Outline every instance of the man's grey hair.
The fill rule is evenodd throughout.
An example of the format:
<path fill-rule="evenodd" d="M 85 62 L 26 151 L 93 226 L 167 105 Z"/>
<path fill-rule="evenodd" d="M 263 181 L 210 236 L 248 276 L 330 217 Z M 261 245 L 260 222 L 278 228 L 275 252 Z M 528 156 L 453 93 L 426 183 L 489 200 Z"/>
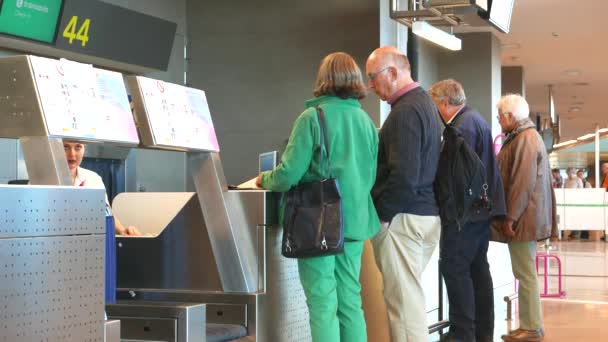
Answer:
<path fill-rule="evenodd" d="M 447 79 L 435 83 L 431 87 L 429 91 L 430 95 L 436 100 L 440 102 L 446 99 L 450 105 L 458 106 L 463 105 L 466 101 L 466 96 L 463 88 L 461 84 L 453 79 Z"/>
<path fill-rule="evenodd" d="M 527 101 L 521 95 L 517 94 L 509 94 L 504 96 L 498 101 L 497 106 L 498 112 L 504 114 L 511 113 L 518 122 L 529 117 L 530 110 Z"/>

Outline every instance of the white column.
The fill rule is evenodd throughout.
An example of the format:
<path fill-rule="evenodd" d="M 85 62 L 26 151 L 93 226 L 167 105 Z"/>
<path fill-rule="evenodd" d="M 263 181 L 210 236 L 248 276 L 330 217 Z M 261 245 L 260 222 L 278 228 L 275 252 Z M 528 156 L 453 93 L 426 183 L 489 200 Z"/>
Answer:
<path fill-rule="evenodd" d="M 600 143 L 599 124 L 596 124 L 595 131 L 595 187 L 598 188 L 600 187 L 600 178 L 601 180 L 600 173 Z"/>

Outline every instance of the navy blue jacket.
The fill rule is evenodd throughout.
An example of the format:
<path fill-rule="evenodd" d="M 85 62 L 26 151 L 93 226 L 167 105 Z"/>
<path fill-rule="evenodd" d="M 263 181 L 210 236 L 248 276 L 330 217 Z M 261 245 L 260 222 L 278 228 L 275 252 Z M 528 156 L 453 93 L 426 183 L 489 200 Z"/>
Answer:
<path fill-rule="evenodd" d="M 491 201 L 492 205 L 491 212 L 486 209 L 482 209 L 479 213 L 476 208 L 470 217 L 470 222 L 478 222 L 506 215 L 506 210 L 505 197 L 502 178 L 494 151 L 491 131 L 486 121 L 477 110 L 466 105 L 461 110 L 454 118 L 451 123 L 462 132 L 465 141 L 477 154 L 484 165 L 486 173 L 486 181 L 488 185 L 488 197 Z"/>
<path fill-rule="evenodd" d="M 442 126 L 436 106 L 426 91 L 419 86 L 405 94 L 392 104 L 391 111 L 380 131 L 376 182 L 372 190 L 372 196 L 378 215 L 382 221 L 390 222 L 397 213 L 405 213 L 423 216 L 438 216 L 439 212 L 434 193 L 433 184 L 437 170 L 441 145 L 441 134 Z"/>

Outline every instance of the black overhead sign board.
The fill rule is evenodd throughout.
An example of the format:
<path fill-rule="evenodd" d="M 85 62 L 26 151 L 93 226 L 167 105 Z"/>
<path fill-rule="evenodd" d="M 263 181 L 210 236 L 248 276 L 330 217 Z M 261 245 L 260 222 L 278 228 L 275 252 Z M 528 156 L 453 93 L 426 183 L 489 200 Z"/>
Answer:
<path fill-rule="evenodd" d="M 108 59 L 120 62 L 161 70 L 167 70 L 177 26 L 175 23 L 96 0 L 64 0 L 62 16 L 57 31 L 55 45 L 59 49 Z"/>
<path fill-rule="evenodd" d="M 167 70 L 177 27 L 175 23 L 96 0 L 0 0 L 0 47 L 8 48 L 26 53 L 58 58 L 63 57 L 76 61 L 137 73 L 148 72 L 152 70 Z"/>

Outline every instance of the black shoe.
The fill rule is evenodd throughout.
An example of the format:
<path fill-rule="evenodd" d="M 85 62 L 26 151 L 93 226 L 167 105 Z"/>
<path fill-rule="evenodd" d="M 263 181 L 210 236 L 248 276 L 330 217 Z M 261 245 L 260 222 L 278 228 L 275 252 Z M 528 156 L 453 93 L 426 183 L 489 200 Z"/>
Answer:
<path fill-rule="evenodd" d="M 474 339 L 469 341 L 464 339 L 455 337 L 453 334 L 447 333 L 449 334 L 442 335 L 440 341 L 441 342 L 476 342 L 476 340 Z"/>
<path fill-rule="evenodd" d="M 477 336 L 476 338 L 476 342 L 494 342 L 493 336 Z"/>

